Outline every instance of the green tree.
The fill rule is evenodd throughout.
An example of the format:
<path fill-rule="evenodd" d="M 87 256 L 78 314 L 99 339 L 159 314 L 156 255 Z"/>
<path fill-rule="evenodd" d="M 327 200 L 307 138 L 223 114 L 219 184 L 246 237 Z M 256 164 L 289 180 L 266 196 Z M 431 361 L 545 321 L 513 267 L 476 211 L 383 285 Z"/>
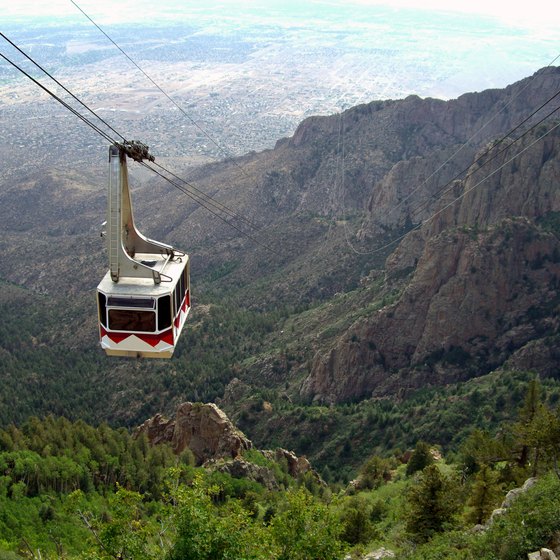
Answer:
<path fill-rule="evenodd" d="M 560 530 L 560 482 L 554 474 L 550 473 L 539 478 L 535 485 L 516 499 L 508 509 L 506 514 L 498 517 L 487 530 L 478 537 L 473 547 L 473 558 L 480 559 L 516 560 L 527 557 L 528 553 L 537 550 L 552 539 Z"/>
<path fill-rule="evenodd" d="M 426 442 L 418 441 L 412 454 L 407 464 L 406 473 L 409 477 L 418 471 L 423 470 L 434 462 L 430 447 Z"/>
<path fill-rule="evenodd" d="M 344 546 L 340 538 L 341 527 L 333 512 L 325 505 L 315 500 L 311 494 L 303 487 L 296 491 L 287 491 L 285 508 L 273 518 L 271 525 L 272 533 L 276 542 L 280 549 L 278 560 L 339 560 L 344 550 Z"/>
<path fill-rule="evenodd" d="M 534 418 L 541 404 L 541 395 L 542 391 L 540 383 L 537 376 L 529 382 L 523 405 L 519 412 L 518 418 L 518 422 L 513 426 L 513 430 L 520 446 L 520 450 L 517 463 L 521 467 L 525 467 L 528 463 L 530 459 L 530 438 L 529 431 Z"/>
<path fill-rule="evenodd" d="M 216 487 L 205 488 L 200 476 L 194 479 L 193 486 L 179 485 L 173 495 L 179 510 L 177 522 L 177 536 L 174 544 L 167 557 L 168 560 L 264 560 L 274 558 L 273 548 L 268 534 L 264 528 L 254 523 L 249 512 L 244 509 L 237 500 L 230 500 L 224 505 L 219 506 L 214 504 L 213 497 L 221 491 Z"/>
<path fill-rule="evenodd" d="M 383 483 L 389 480 L 391 476 L 390 474 L 391 466 L 388 460 L 375 455 L 368 459 L 362 467 L 360 473 L 360 487 L 366 489 L 376 489 Z"/>
<path fill-rule="evenodd" d="M 478 429 L 474 429 L 469 435 L 463 443 L 460 448 L 461 465 L 465 474 L 470 475 L 476 473 L 484 465 L 492 465 L 500 461 L 506 460 L 509 455 L 504 443 L 491 437 L 487 431 Z"/>
<path fill-rule="evenodd" d="M 558 454 L 560 450 L 560 420 L 558 413 L 554 413 L 545 405 L 540 402 L 531 420 L 524 430 L 525 443 L 529 449 L 533 450 L 532 471 L 532 476 L 537 476 L 542 458 L 551 458 L 556 472 L 558 473 Z"/>
<path fill-rule="evenodd" d="M 467 505 L 472 508 L 467 515 L 467 521 L 476 524 L 481 524 L 488 519 L 492 512 L 498 504 L 502 494 L 502 488 L 499 482 L 499 474 L 495 472 L 487 465 L 483 465 L 479 470 L 476 476 Z"/>
<path fill-rule="evenodd" d="M 101 558 L 115 558 L 135 560 L 148 560 L 158 558 L 158 550 L 152 547 L 152 536 L 142 511 L 142 496 L 138 493 L 119 488 L 116 493 L 111 496 L 109 501 L 110 509 L 109 521 L 103 524 L 99 532 L 99 541 L 102 545 Z"/>
<path fill-rule="evenodd" d="M 372 521 L 373 508 L 369 502 L 362 496 L 353 496 L 346 502 L 341 513 L 341 521 L 342 529 L 341 538 L 346 542 L 353 545 L 360 544 L 365 544 L 374 538 L 376 533 L 374 524 Z"/>
<path fill-rule="evenodd" d="M 407 496 L 406 528 L 408 533 L 418 542 L 426 542 L 435 534 L 443 531 L 452 526 L 460 506 L 458 498 L 458 483 L 441 472 L 437 465 L 433 464 L 427 467 L 419 474 L 416 483 L 411 487 Z"/>

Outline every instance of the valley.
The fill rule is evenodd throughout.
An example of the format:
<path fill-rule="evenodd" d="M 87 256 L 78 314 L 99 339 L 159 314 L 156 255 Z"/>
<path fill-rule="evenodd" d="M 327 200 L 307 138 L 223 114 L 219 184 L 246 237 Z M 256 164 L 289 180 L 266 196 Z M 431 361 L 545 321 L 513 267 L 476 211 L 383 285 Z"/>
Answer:
<path fill-rule="evenodd" d="M 315 22 L 303 25 L 306 4 L 300 19 L 287 17 L 281 5 L 266 15 L 249 7 L 242 13 L 207 13 L 189 24 L 107 23 L 109 29 L 187 114 L 169 102 L 92 29 L 71 20 L 5 28 L 78 96 L 125 136 L 147 142 L 158 160 L 238 215 L 214 214 L 131 161 L 132 194 L 139 227 L 148 236 L 188 250 L 191 261 L 193 310 L 172 361 L 110 359 L 99 350 L 95 287 L 108 267 L 100 227 L 105 215 L 108 143 L 3 63 L 0 67 L 0 256 L 0 505 L 0 524 L 12 532 L 0 536 L 0 554 L 10 558 L 35 557 L 33 545 L 59 557 L 64 549 L 119 558 L 112 546 L 137 546 L 129 558 L 180 558 L 184 518 L 202 512 L 216 539 L 224 522 L 243 541 L 232 557 L 249 544 L 254 558 L 312 559 L 311 552 L 281 556 L 285 524 L 296 510 L 321 520 L 321 528 L 339 527 L 328 536 L 333 560 L 350 548 L 356 559 L 375 547 L 392 546 L 406 559 L 432 558 L 430 546 L 453 551 L 449 558 L 516 558 L 529 546 L 545 546 L 558 530 L 543 506 L 542 534 L 501 546 L 514 516 L 473 535 L 471 522 L 492 512 L 471 502 L 485 472 L 494 490 L 491 506 L 533 473 L 541 476 L 535 495 L 555 487 L 560 389 L 560 126 L 560 67 L 533 62 L 552 53 L 551 42 L 508 30 L 495 21 L 404 11 L 396 24 L 391 8 L 366 11 L 359 25 L 345 25 L 356 13 L 327 8 Z M 149 419 L 172 418 L 185 402 L 217 404 L 254 445 L 203 469 L 187 450 L 179 455 L 129 434 Z M 451 522 L 423 535 L 404 505 L 419 483 L 438 476 L 454 488 Z M 480 67 L 481 44 L 471 40 L 492 28 L 491 45 L 518 52 L 515 66 L 499 55 Z M 257 451 L 284 448 L 311 462 L 313 469 L 292 477 L 285 461 Z M 409 460 L 425 441 L 438 467 L 413 475 Z M 274 493 L 249 477 L 232 475 L 228 469 L 274 474 Z M 364 534 L 351 533 L 360 522 L 355 511 L 369 512 Z M 444 38 L 457 49 L 452 56 L 438 45 Z M 174 7 L 185 17 L 196 8 Z"/>

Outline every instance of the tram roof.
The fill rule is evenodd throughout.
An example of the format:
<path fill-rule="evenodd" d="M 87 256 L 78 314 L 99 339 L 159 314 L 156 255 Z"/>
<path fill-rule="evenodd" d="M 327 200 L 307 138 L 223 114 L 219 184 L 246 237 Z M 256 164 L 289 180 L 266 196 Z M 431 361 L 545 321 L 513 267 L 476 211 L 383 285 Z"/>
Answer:
<path fill-rule="evenodd" d="M 120 277 L 118 282 L 112 282 L 110 271 L 107 272 L 99 284 L 97 289 L 107 294 L 127 296 L 131 295 L 150 296 L 156 297 L 170 293 L 174 288 L 183 271 L 185 266 L 188 261 L 188 255 L 181 256 L 181 262 L 171 261 L 167 261 L 159 255 L 147 254 L 136 254 L 135 260 L 147 262 L 155 262 L 152 268 L 162 274 L 162 282 L 159 284 L 155 284 L 153 278 Z M 170 281 L 165 281 L 166 276 L 172 279 Z"/>

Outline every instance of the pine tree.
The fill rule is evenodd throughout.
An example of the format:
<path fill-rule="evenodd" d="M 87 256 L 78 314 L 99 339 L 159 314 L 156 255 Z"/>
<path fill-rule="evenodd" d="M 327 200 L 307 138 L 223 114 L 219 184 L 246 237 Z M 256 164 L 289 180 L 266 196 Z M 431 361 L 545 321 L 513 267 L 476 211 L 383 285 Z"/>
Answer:
<path fill-rule="evenodd" d="M 529 428 L 541 403 L 541 388 L 539 380 L 536 377 L 529 382 L 523 406 L 519 412 L 519 420 L 514 426 L 515 433 L 521 446 L 520 453 L 517 462 L 520 467 L 526 467 L 529 461 L 530 446 L 528 440 L 528 434 Z"/>
<path fill-rule="evenodd" d="M 416 542 L 426 542 L 436 533 L 444 531 L 454 523 L 454 519 L 460 507 L 458 496 L 458 484 L 440 471 L 437 465 L 433 464 L 425 468 L 418 478 L 417 482 L 410 490 L 407 498 L 408 508 L 406 515 L 406 530 Z"/>
<path fill-rule="evenodd" d="M 500 475 L 494 471 L 487 465 L 482 465 L 477 473 L 467 505 L 473 508 L 467 515 L 467 520 L 472 523 L 477 524 L 481 524 L 488 519 L 490 515 L 497 505 L 502 495 L 502 488 L 498 481 Z"/>
<path fill-rule="evenodd" d="M 492 465 L 500 461 L 505 461 L 508 457 L 508 451 L 504 443 L 491 437 L 487 431 L 478 429 L 474 429 L 461 446 L 460 450 L 461 460 L 463 471 L 467 476 L 478 472 L 483 465 Z"/>
<path fill-rule="evenodd" d="M 558 474 L 558 453 L 560 449 L 560 418 L 558 413 L 554 413 L 543 404 L 539 404 L 533 416 L 531 421 L 526 427 L 524 433 L 526 446 L 533 450 L 532 472 L 532 476 L 536 476 L 543 455 L 551 458 L 556 471 Z"/>
<path fill-rule="evenodd" d="M 434 461 L 429 445 L 426 442 L 418 441 L 414 451 L 411 456 L 406 468 L 406 474 L 410 476 L 418 471 L 425 469 L 429 465 L 431 465 Z"/>

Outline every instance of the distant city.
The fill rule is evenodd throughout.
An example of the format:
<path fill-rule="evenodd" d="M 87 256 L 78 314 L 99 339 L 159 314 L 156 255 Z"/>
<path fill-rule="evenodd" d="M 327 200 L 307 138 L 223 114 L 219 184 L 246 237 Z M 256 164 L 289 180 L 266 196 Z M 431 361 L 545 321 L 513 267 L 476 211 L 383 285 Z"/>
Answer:
<path fill-rule="evenodd" d="M 330 114 L 377 99 L 401 98 L 411 94 L 448 98 L 470 91 L 502 86 L 529 75 L 554 59 L 554 41 L 534 37 L 527 30 L 511 29 L 491 19 L 413 11 L 397 11 L 377 6 L 352 14 L 339 7 L 316 18 L 279 12 L 266 15 L 255 12 L 219 18 L 214 14 L 201 14 L 184 25 L 166 19 L 152 24 L 107 25 L 106 31 L 181 108 L 171 102 L 87 20 L 69 25 L 59 21 L 38 20 L 28 25 L 2 23 L 3 32 L 127 138 L 148 142 L 157 157 L 174 161 L 182 167 L 271 148 L 279 138 L 292 135 L 298 124 L 308 116 Z M 105 160 L 105 141 L 3 60 L 0 64 L 0 156 L 7 164 L 2 181 L 23 173 L 31 167 L 77 163 L 95 167 Z M 77 108 L 79 106 L 1 38 L 0 51 Z"/>

